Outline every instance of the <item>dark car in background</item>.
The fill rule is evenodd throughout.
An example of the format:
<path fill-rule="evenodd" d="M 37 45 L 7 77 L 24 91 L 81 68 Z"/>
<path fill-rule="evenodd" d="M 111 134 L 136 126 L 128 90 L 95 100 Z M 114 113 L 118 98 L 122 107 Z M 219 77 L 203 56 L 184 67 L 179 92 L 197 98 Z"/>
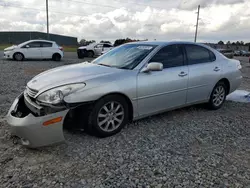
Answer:
<path fill-rule="evenodd" d="M 250 52 L 244 50 L 240 50 L 240 54 L 241 56 L 245 56 L 249 57 L 250 56 Z"/>
<path fill-rule="evenodd" d="M 234 50 L 234 56 L 241 56 L 241 51 L 240 50 L 236 50 L 235 52 Z"/>
<path fill-rule="evenodd" d="M 216 49 L 225 56 L 231 59 L 234 57 L 234 51 L 230 49 Z"/>

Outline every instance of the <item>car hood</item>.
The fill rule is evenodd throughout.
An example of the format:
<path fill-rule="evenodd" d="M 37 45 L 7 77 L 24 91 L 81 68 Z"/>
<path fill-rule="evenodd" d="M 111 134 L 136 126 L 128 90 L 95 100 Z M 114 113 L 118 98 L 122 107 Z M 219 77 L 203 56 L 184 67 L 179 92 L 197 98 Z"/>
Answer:
<path fill-rule="evenodd" d="M 86 46 L 82 46 L 77 49 L 86 49 L 88 47 Z"/>
<path fill-rule="evenodd" d="M 91 79 L 111 74 L 115 74 L 125 70 L 120 69 L 107 67 L 90 63 L 86 62 L 82 63 L 71 65 L 64 66 L 52 69 L 44 72 L 36 76 L 26 84 L 31 89 L 37 90 L 40 94 L 43 91 L 56 87 L 67 84 L 84 82 Z"/>
<path fill-rule="evenodd" d="M 4 51 L 13 50 L 18 46 L 13 45 L 13 46 L 8 47 L 4 49 Z"/>
<path fill-rule="evenodd" d="M 96 44 L 97 43 L 92 43 L 86 46 L 82 46 L 77 49 L 82 49 L 93 48 Z"/>

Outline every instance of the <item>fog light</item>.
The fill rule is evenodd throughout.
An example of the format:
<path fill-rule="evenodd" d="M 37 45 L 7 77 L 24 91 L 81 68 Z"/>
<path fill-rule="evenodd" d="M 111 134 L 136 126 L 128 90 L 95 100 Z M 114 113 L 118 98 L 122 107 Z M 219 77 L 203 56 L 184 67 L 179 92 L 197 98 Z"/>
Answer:
<path fill-rule="evenodd" d="M 30 145 L 30 144 L 29 140 L 22 138 L 21 139 L 22 144 L 26 146 Z"/>

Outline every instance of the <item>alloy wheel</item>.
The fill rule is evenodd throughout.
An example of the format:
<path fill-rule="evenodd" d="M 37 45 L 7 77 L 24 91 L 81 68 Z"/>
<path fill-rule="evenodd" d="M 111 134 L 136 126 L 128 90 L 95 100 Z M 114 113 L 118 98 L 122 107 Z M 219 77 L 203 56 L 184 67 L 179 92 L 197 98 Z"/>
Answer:
<path fill-rule="evenodd" d="M 22 54 L 18 53 L 16 55 L 15 53 L 15 58 L 17 61 L 21 61 L 23 58 Z"/>
<path fill-rule="evenodd" d="M 214 91 L 212 100 L 214 105 L 217 107 L 221 105 L 223 103 L 225 96 L 226 93 L 224 87 L 220 85 L 220 86 L 217 87 Z"/>
<path fill-rule="evenodd" d="M 106 103 L 99 111 L 97 118 L 97 123 L 100 129 L 106 132 L 111 132 L 119 128 L 121 125 L 124 119 L 124 116 L 125 114 L 123 106 L 120 103 L 113 101 Z"/>

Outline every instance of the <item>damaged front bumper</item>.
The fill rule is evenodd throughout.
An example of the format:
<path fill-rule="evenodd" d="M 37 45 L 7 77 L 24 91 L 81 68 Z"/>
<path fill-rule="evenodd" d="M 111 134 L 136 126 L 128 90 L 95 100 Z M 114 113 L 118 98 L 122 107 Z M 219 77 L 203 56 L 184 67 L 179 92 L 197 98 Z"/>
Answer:
<path fill-rule="evenodd" d="M 7 121 L 11 128 L 11 133 L 21 138 L 22 144 L 28 147 L 34 148 L 59 143 L 64 141 L 63 128 L 63 123 L 67 114 L 69 110 L 64 108 L 62 111 L 58 111 L 53 113 L 44 114 L 43 109 L 39 105 L 35 105 L 32 101 L 27 101 L 23 94 L 22 94 L 16 98 L 9 111 L 7 115 Z"/>

